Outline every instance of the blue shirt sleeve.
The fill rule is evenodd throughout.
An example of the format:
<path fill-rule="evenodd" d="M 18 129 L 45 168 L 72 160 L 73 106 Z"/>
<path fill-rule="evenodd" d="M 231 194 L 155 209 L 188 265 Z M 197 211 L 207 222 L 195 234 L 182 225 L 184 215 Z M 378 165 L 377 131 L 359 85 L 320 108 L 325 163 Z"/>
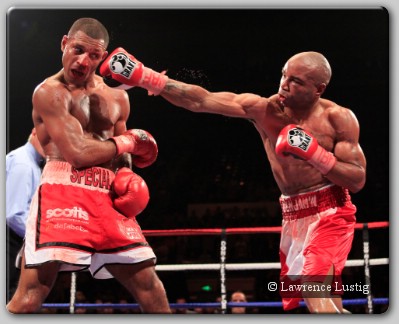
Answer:
<path fill-rule="evenodd" d="M 18 235 L 24 238 L 26 229 L 26 223 L 29 213 L 32 199 L 40 183 L 41 173 L 40 163 L 43 159 L 30 142 L 28 142 L 24 145 L 7 154 L 6 159 L 6 224 Z"/>
<path fill-rule="evenodd" d="M 6 184 L 6 217 L 7 225 L 13 229 L 19 236 L 24 237 L 26 228 L 25 224 L 29 211 L 30 205 L 32 198 L 32 192 L 34 192 L 34 170 L 29 165 L 18 163 L 14 165 L 7 175 Z"/>

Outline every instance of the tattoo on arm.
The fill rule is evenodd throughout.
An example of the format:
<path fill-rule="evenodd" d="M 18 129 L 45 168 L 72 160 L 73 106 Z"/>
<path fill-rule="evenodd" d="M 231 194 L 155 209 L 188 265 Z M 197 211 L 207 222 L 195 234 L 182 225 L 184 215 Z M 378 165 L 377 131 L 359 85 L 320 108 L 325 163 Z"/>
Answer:
<path fill-rule="evenodd" d="M 167 82 L 166 87 L 165 85 L 165 90 L 167 90 L 167 92 L 177 91 L 180 92 L 184 92 L 183 89 L 183 88 L 180 84 L 173 82 Z"/>

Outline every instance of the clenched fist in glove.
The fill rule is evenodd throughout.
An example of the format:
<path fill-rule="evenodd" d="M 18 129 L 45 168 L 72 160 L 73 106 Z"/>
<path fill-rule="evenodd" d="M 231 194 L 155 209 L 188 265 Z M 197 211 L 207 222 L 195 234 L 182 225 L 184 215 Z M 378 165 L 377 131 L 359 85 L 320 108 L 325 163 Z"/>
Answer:
<path fill-rule="evenodd" d="M 122 135 L 111 137 L 110 140 L 114 141 L 117 149 L 117 155 L 124 153 L 128 153 L 132 154 L 132 160 L 133 164 L 137 167 L 142 168 L 149 166 L 154 163 L 157 158 L 158 152 L 158 147 L 156 142 L 152 135 L 148 132 L 144 130 L 138 129 L 131 129 L 133 130 L 128 130 L 124 133 Z"/>
<path fill-rule="evenodd" d="M 320 171 L 325 176 L 334 166 L 336 162 L 336 157 L 330 152 L 329 152 L 319 145 L 317 141 L 313 136 L 297 125 L 291 124 L 284 127 L 281 131 L 277 139 L 275 151 L 278 156 L 291 155 L 306 161 Z"/>
<path fill-rule="evenodd" d="M 162 73 L 159 73 L 151 69 L 146 67 L 132 55 L 127 52 L 123 48 L 119 47 L 110 54 L 101 65 L 99 72 L 103 77 L 105 83 L 111 87 L 120 88 L 126 90 L 136 86 L 146 89 L 152 94 L 157 95 L 163 90 L 168 79 L 168 77 Z"/>
<path fill-rule="evenodd" d="M 116 174 L 112 185 L 114 194 L 117 196 L 113 201 L 115 207 L 118 211 L 124 215 L 129 218 L 134 218 L 144 210 L 148 204 L 149 200 L 149 191 L 147 186 L 144 180 L 138 175 L 128 168 L 124 167 L 119 170 Z"/>

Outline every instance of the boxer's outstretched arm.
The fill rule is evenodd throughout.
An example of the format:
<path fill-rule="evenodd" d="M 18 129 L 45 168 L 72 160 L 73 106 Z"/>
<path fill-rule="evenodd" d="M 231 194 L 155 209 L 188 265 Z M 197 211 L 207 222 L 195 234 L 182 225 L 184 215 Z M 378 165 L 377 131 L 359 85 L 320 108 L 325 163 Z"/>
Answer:
<path fill-rule="evenodd" d="M 220 114 L 232 117 L 239 117 L 251 119 L 255 119 L 262 117 L 268 105 L 268 99 L 249 93 L 241 94 L 237 94 L 229 92 L 210 92 L 199 86 L 184 83 L 171 79 L 162 73 L 159 73 L 147 67 L 132 55 L 122 48 L 119 47 L 110 54 L 100 66 L 100 73 L 103 77 L 105 83 L 111 87 L 121 88 L 126 90 L 135 87 L 140 87 L 148 90 L 150 94 L 160 95 L 173 104 L 195 112 L 203 112 Z"/>
<path fill-rule="evenodd" d="M 164 88 L 160 94 L 163 97 L 168 101 L 175 105 L 189 110 L 195 112 L 201 112 L 219 114 L 227 116 L 254 119 L 260 114 L 264 114 L 266 108 L 268 104 L 268 99 L 255 94 L 248 93 L 238 94 L 230 92 L 210 92 L 202 87 L 177 81 L 169 78 Z"/>

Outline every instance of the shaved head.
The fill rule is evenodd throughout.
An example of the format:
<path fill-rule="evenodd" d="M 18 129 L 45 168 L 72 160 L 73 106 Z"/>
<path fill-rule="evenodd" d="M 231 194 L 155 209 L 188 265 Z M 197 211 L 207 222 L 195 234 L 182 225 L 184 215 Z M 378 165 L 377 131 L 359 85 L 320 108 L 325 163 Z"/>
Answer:
<path fill-rule="evenodd" d="M 324 83 L 328 85 L 330 81 L 332 73 L 330 65 L 327 59 L 320 53 L 312 51 L 307 52 L 302 52 L 295 55 L 290 58 L 288 62 L 300 61 L 301 63 L 314 72 L 311 77 L 317 84 Z"/>

